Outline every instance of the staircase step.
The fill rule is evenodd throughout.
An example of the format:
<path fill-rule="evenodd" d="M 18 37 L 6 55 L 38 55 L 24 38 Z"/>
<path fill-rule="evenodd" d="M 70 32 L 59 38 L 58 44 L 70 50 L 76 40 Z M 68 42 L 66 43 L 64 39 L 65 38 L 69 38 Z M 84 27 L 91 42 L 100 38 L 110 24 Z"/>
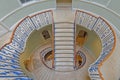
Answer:
<path fill-rule="evenodd" d="M 72 41 L 55 41 L 55 45 L 74 45 L 74 42 Z"/>
<path fill-rule="evenodd" d="M 70 25 L 66 24 L 68 25 L 64 24 L 60 25 L 62 24 L 58 24 L 56 27 L 56 24 L 54 29 L 55 33 L 54 38 L 54 43 L 55 55 L 54 62 L 55 70 L 62 71 L 67 71 L 74 70 L 74 36 L 75 32 L 74 29 L 75 31 L 73 24 L 68 24 Z"/>
<path fill-rule="evenodd" d="M 59 58 L 55 58 L 55 61 L 73 61 L 75 59 L 71 58 L 61 58 L 57 57 Z"/>
<path fill-rule="evenodd" d="M 75 65 L 55 65 L 55 67 L 73 67 Z"/>
<path fill-rule="evenodd" d="M 66 53 L 70 54 L 73 54 L 74 52 L 74 50 L 55 50 L 55 54 L 66 54 L 64 53 L 68 54 Z"/>
<path fill-rule="evenodd" d="M 73 37 L 75 35 L 72 33 L 55 33 L 55 36 L 64 36 L 62 37 L 67 36 L 65 37 L 69 36 Z"/>
<path fill-rule="evenodd" d="M 74 29 L 55 29 L 55 33 L 63 33 L 63 32 L 67 33 L 71 32 L 72 34 L 74 31 Z"/>
<path fill-rule="evenodd" d="M 55 26 L 55 29 L 73 29 L 75 27 L 73 26 Z"/>
<path fill-rule="evenodd" d="M 72 54 L 55 54 L 55 57 L 64 57 L 65 56 L 70 57 L 74 57 L 74 55 Z"/>
<path fill-rule="evenodd" d="M 68 57 L 64 56 L 66 57 L 54 57 L 57 58 L 72 58 L 73 59 L 75 57 Z"/>
<path fill-rule="evenodd" d="M 59 66 L 59 65 L 63 66 L 61 65 L 66 66 L 73 66 L 75 64 L 72 62 L 56 62 L 55 65 Z"/>
<path fill-rule="evenodd" d="M 65 41 L 63 40 L 72 41 L 75 39 L 72 37 L 55 37 L 55 40 L 60 40 L 63 41 L 61 40 Z"/>
<path fill-rule="evenodd" d="M 73 66 L 63 66 L 65 67 L 60 66 L 56 66 L 55 69 L 55 70 L 60 71 L 69 71 L 74 70 Z"/>
<path fill-rule="evenodd" d="M 74 49 L 74 46 L 55 46 L 55 49 L 62 49 L 64 50 L 67 49 L 65 50 Z"/>

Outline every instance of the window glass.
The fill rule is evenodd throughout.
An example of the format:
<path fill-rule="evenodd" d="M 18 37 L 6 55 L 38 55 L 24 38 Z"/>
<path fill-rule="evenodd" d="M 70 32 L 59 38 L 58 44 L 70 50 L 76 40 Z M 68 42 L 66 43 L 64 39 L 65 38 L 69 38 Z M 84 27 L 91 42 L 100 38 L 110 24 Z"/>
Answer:
<path fill-rule="evenodd" d="M 20 1 L 22 4 L 27 3 L 31 1 L 37 1 L 35 0 L 20 0 Z"/>

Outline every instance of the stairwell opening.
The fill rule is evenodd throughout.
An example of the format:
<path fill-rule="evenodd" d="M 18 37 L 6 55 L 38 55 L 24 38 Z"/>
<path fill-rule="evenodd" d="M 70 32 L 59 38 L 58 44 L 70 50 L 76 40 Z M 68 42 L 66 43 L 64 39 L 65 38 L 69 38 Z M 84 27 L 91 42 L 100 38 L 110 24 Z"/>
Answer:
<path fill-rule="evenodd" d="M 40 54 L 40 57 L 43 57 L 41 58 L 43 63 L 47 68 L 57 71 L 58 71 L 60 70 L 54 70 L 56 69 L 52 67 L 52 62 L 54 59 L 53 53 L 52 52 L 54 51 L 50 50 L 52 48 L 48 48 L 44 49 Z M 84 53 L 84 51 L 83 53 L 80 49 L 78 52 L 77 50 L 77 57 L 76 64 L 77 62 L 76 69 L 77 70 L 83 67 L 86 62 L 86 57 Z M 65 71 L 60 71 L 61 72 L 65 72 Z M 66 71 L 66 72 L 68 72 L 70 71 Z"/>

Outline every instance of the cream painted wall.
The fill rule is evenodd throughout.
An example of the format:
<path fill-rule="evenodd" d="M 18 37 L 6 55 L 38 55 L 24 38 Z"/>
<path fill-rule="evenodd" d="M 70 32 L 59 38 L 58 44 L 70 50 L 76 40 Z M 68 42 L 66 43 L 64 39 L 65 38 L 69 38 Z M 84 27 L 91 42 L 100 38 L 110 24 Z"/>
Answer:
<path fill-rule="evenodd" d="M 98 3 L 102 5 L 107 5 L 110 0 L 90 0 L 97 3 Z"/>
<path fill-rule="evenodd" d="M 7 32 L 9 31 L 4 27 L 1 25 L 0 26 L 0 36 L 1 36 Z"/>
<path fill-rule="evenodd" d="M 35 2 L 28 4 L 28 3 L 25 5 L 21 5 L 20 1 L 18 0 L 0 0 L 0 26 L 2 23 L 2 27 L 7 27 L 5 28 L 9 30 L 10 28 L 11 32 L 14 28 L 14 25 L 18 22 L 23 18 L 26 16 L 27 16 L 33 13 L 38 12 L 42 10 L 51 9 L 55 9 L 56 7 L 56 0 L 44 0 L 36 2 Z M 2 34 L 4 34 L 3 32 Z"/>
<path fill-rule="evenodd" d="M 90 52 L 91 50 L 92 56 L 96 57 L 94 58 L 98 58 L 98 57 L 102 49 L 101 41 L 97 35 L 94 31 L 91 31 L 87 29 L 82 27 L 83 26 L 77 25 L 77 30 L 76 28 L 77 31 L 76 32 L 78 35 L 79 30 L 84 30 L 88 33 L 88 37 L 86 42 L 85 43 L 84 47 L 86 47 Z"/>
<path fill-rule="evenodd" d="M 29 59 L 32 54 L 35 54 L 33 53 L 34 51 L 35 50 L 40 47 L 45 45 L 48 44 L 52 43 L 52 38 L 51 40 L 52 36 L 52 29 L 51 25 L 49 25 L 47 26 L 42 28 L 37 31 L 38 30 L 33 31 L 29 37 L 27 41 L 25 49 L 23 53 L 21 53 L 20 60 L 20 64 L 22 68 L 25 72 L 27 72 L 25 68 L 23 63 L 25 59 L 26 60 Z M 50 38 L 46 40 L 43 38 L 42 34 L 41 34 L 43 30 L 48 30 L 51 38 Z"/>
<path fill-rule="evenodd" d="M 19 0 L 0 0 L 0 18 L 1 18 L 9 13 L 15 9 L 19 7 L 20 7 L 20 5 L 18 1 Z"/>

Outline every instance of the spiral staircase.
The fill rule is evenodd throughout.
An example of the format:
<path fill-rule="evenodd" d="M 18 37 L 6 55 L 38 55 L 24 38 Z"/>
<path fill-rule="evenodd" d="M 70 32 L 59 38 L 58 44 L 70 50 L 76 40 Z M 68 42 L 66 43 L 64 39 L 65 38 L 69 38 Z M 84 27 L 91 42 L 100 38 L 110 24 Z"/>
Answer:
<path fill-rule="evenodd" d="M 19 61 L 18 63 L 19 59 L 20 53 L 24 51 L 25 44 L 31 32 L 36 29 L 37 30 L 43 26 L 50 24 L 54 25 L 53 24 L 53 19 L 52 14 L 53 14 L 51 10 L 43 12 L 42 12 L 36 15 L 30 16 L 27 17 L 22 20 L 16 28 L 13 34 L 13 38 L 12 38 L 10 43 L 6 44 L 0 51 L 1 55 L 1 60 L 2 64 L 0 70 L 1 68 L 1 77 L 4 78 L 4 77 L 11 78 L 11 79 L 15 78 L 15 80 L 23 79 L 26 80 L 30 80 L 30 78 L 28 78 L 20 68 Z M 97 17 L 87 13 L 87 12 L 82 11 L 78 10 L 76 12 L 75 25 L 79 24 L 84 26 L 90 30 L 92 30 L 96 32 L 100 38 L 102 42 L 102 46 L 103 48 L 101 54 L 97 60 L 89 67 L 89 74 L 92 80 L 93 79 L 101 79 L 101 76 L 98 70 L 99 70 L 99 64 L 103 61 L 106 56 L 110 54 L 113 49 L 115 45 L 115 36 L 114 32 L 111 27 L 105 20 L 100 17 Z M 69 25 L 69 27 L 62 27 L 59 24 L 52 27 L 54 27 L 54 49 L 54 66 L 55 70 L 62 71 L 69 71 L 74 70 L 75 66 L 75 44 L 74 37 L 75 27 L 74 29 L 73 25 Z M 4 68 L 7 66 L 11 67 L 9 69 Z M 44 72 L 43 71 L 41 75 L 44 75 L 45 71 Z M 48 74 L 49 73 L 45 74 L 47 76 Z M 45 79 L 48 77 L 44 77 Z M 45 69 L 44 69 L 44 70 L 48 71 Z M 66 25 L 61 25 L 64 26 Z M 10 65 L 13 64 L 15 65 Z M 41 80 L 44 78 L 40 79 Z M 4 65 L 5 67 L 3 67 Z M 6 57 L 7 56 L 9 57 Z"/>
<path fill-rule="evenodd" d="M 55 24 L 53 16 L 54 11 L 50 10 L 43 11 L 39 13 L 31 15 L 28 16 L 21 20 L 18 24 L 13 32 L 12 37 L 9 43 L 5 44 L 0 50 L 0 79 L 3 80 L 33 80 L 30 76 L 26 75 L 26 74 L 22 69 L 19 62 L 19 58 L 22 52 L 24 52 L 26 44 L 26 42 L 28 38 L 33 31 L 38 30 L 48 25 L 52 25 L 53 34 L 53 41 L 52 45 L 53 45 L 51 49 L 53 50 L 54 56 L 53 62 L 46 62 L 46 66 L 42 61 L 39 62 L 41 66 L 40 67 L 39 69 L 34 71 L 34 73 L 39 73 L 39 76 L 35 76 L 34 80 L 56 80 L 62 79 L 71 80 L 79 80 L 80 78 L 79 72 L 81 75 L 81 73 L 80 69 L 76 69 L 76 36 L 75 38 L 76 30 L 76 26 L 79 25 L 80 25 L 87 29 L 91 31 L 93 31 L 97 34 L 101 41 L 102 46 L 102 50 L 99 56 L 96 61 L 95 61 L 90 65 L 88 70 L 89 76 L 91 80 L 104 80 L 104 78 L 100 69 L 103 63 L 113 52 L 115 48 L 116 44 L 116 34 L 113 28 L 108 22 L 107 20 L 102 17 L 87 11 L 77 9 L 75 15 L 74 23 L 73 24 L 69 24 L 69 26 L 65 24 Z M 52 76 L 59 76 L 59 77 L 58 79 L 57 78 Z M 52 68 L 47 67 L 52 65 L 53 63 Z M 71 76 L 76 76 L 76 78 L 74 77 L 68 78 Z M 83 57 L 85 56 L 83 55 L 82 55 Z"/>
<path fill-rule="evenodd" d="M 1 63 L 2 63 L 0 67 L 0 78 L 4 80 L 9 80 L 7 79 L 12 80 L 33 80 L 26 75 L 25 74 L 21 68 L 20 65 L 19 61 L 20 53 L 22 53 L 24 51 L 27 39 L 31 33 L 33 31 L 38 29 L 43 26 L 50 24 L 52 24 L 53 20 L 52 22 L 52 12 L 50 9 L 49 11 L 43 12 L 36 15 L 30 16 L 29 16 L 25 18 L 20 22 L 16 28 L 13 33 L 13 35 L 10 42 L 6 44 L 1 48 L 0 52 L 1 56 L 0 55 Z M 44 17 L 42 20 L 41 17 Z"/>

